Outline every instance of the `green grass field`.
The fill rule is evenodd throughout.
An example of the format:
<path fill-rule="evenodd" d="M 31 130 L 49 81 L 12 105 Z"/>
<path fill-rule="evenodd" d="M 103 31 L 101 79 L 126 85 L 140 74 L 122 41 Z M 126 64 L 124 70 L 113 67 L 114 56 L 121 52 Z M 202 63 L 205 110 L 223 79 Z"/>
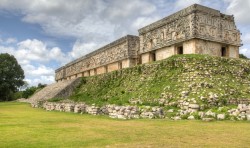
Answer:
<path fill-rule="evenodd" d="M 205 122 L 199 121 L 173 121 L 160 119 L 154 120 L 138 119 L 140 120 L 121 120 L 111 119 L 105 116 L 95 116 L 70 113 L 56 112 L 47 112 L 41 109 L 31 108 L 29 104 L 12 102 L 0 103 L 0 147 L 84 147 L 228 147 L 250 147 L 250 122 L 228 121 Z"/>

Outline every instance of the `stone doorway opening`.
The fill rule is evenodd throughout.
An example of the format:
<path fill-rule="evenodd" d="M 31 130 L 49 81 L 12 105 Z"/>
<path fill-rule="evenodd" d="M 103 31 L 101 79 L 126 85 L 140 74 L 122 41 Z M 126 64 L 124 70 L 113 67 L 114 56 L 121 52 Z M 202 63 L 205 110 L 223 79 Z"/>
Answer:
<path fill-rule="evenodd" d="M 177 46 L 177 54 L 183 54 L 183 46 L 179 46 L 178 48 Z"/>
<path fill-rule="evenodd" d="M 118 65 L 118 69 L 122 69 L 123 67 L 122 66 L 122 62 L 119 62 Z"/>
<path fill-rule="evenodd" d="M 227 52 L 226 47 L 222 47 L 221 50 L 221 55 L 222 57 L 226 57 L 227 56 Z"/>
<path fill-rule="evenodd" d="M 149 61 L 151 62 L 156 61 L 156 56 L 155 51 L 151 51 L 153 52 L 150 52 L 150 58 L 149 56 L 150 60 Z"/>

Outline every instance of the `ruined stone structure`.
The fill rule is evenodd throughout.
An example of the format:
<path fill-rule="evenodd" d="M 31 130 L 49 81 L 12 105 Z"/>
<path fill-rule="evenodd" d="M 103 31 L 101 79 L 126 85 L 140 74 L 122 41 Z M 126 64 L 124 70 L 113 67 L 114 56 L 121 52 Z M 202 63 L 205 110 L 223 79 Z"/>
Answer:
<path fill-rule="evenodd" d="M 56 70 L 56 80 L 58 81 L 67 80 L 79 77 L 91 76 L 99 74 L 101 74 L 124 68 L 127 68 L 136 65 L 138 60 L 137 59 L 139 44 L 139 37 L 130 35 L 121 38 L 101 48 L 82 57 L 71 62 L 60 68 Z"/>
<path fill-rule="evenodd" d="M 239 54 L 239 46 L 241 46 L 240 33 L 235 24 L 233 16 L 223 14 L 216 10 L 200 5 L 195 4 L 162 19 L 143 28 L 139 29 L 139 37 L 129 35 L 111 43 L 62 67 L 56 70 L 56 81 L 60 81 L 73 78 L 87 76 L 91 76 L 133 66 L 137 64 L 142 64 L 164 59 L 176 54 L 208 54 L 214 56 L 220 56 L 238 58 Z"/>
<path fill-rule="evenodd" d="M 207 54 L 217 56 L 221 56 L 237 58 L 239 54 L 239 46 L 241 45 L 240 34 L 235 25 L 234 18 L 235 17 L 223 14 L 216 10 L 196 4 L 189 7 L 169 16 L 158 21 L 143 28 L 139 29 L 140 43 L 140 54 L 142 63 L 147 63 L 151 61 L 164 59 L 172 55 L 177 54 Z"/>

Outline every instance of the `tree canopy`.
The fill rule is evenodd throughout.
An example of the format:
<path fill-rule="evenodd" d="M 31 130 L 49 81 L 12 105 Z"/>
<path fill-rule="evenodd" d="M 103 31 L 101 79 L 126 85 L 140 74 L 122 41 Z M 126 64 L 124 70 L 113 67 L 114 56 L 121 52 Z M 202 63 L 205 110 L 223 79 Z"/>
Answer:
<path fill-rule="evenodd" d="M 243 54 L 239 54 L 239 58 L 246 59 L 248 59 L 248 57 L 247 57 Z"/>
<path fill-rule="evenodd" d="M 19 87 L 20 87 L 25 84 L 24 83 L 23 78 L 24 80 L 24 72 L 20 65 L 18 63 L 15 57 L 7 53 L 2 53 L 4 54 L 0 54 L 0 101 L 7 101 L 12 99 L 13 97 L 13 93 L 17 92 Z"/>

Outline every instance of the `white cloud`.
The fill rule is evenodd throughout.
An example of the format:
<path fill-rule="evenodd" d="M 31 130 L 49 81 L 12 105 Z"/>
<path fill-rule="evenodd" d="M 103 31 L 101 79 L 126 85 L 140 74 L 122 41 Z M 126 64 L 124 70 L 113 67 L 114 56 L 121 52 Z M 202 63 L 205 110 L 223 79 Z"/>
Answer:
<path fill-rule="evenodd" d="M 4 45 L 0 46 L 0 53 L 8 53 L 12 55 L 14 55 L 18 62 L 22 67 L 24 71 L 26 79 L 29 83 L 31 85 L 36 85 L 39 83 L 49 84 L 53 82 L 54 82 L 54 69 L 49 66 L 43 64 L 50 63 L 50 65 L 53 61 L 57 61 L 61 65 L 66 63 L 70 61 L 71 59 L 70 55 L 65 55 L 61 50 L 59 47 L 48 48 L 45 43 L 36 39 L 28 39 L 23 41 L 16 43 L 16 46 L 12 45 Z"/>
<path fill-rule="evenodd" d="M 48 48 L 46 44 L 36 39 L 30 40 L 32 39 L 28 39 L 17 43 L 17 47 L 18 49 L 15 54 L 18 59 L 20 59 L 21 63 L 23 62 L 21 61 L 35 61 L 44 62 L 48 62 L 52 60 L 59 61 L 57 62 L 63 63 L 67 62 L 71 59 L 66 56 L 61 50 L 59 47 Z"/>
<path fill-rule="evenodd" d="M 8 38 L 6 41 L 7 45 L 8 44 L 16 43 L 17 41 L 17 39 L 15 38 Z"/>
<path fill-rule="evenodd" d="M 40 65 L 37 67 L 33 66 L 35 65 L 28 64 L 26 65 L 24 65 L 22 66 L 24 71 L 25 71 L 25 75 L 27 75 L 31 77 L 42 76 L 40 75 L 47 76 L 53 76 L 54 74 L 54 70 L 52 68 L 48 67 L 47 67 L 44 65 Z"/>
<path fill-rule="evenodd" d="M 155 17 L 140 17 L 135 20 L 132 24 L 132 26 L 134 29 L 138 29 L 150 24 L 160 19 L 161 18 L 157 16 Z"/>
<path fill-rule="evenodd" d="M 28 82 L 29 86 L 36 86 L 40 83 L 44 84 L 48 84 L 48 85 L 55 82 L 54 80 L 54 76 L 40 76 L 34 79 L 28 79 L 28 78 L 24 80 Z"/>
<path fill-rule="evenodd" d="M 243 54 L 249 58 L 250 58 L 250 49 L 245 48 L 241 48 L 243 49 L 240 49 L 240 53 Z"/>
<path fill-rule="evenodd" d="M 175 4 L 176 9 L 182 9 L 187 7 L 193 4 L 200 4 L 201 2 L 201 0 L 177 0 Z"/>
<path fill-rule="evenodd" d="M 250 44 L 250 33 L 246 33 L 248 34 L 243 34 L 242 39 L 243 43 L 246 44 Z"/>
<path fill-rule="evenodd" d="M 80 57 L 81 56 L 85 55 L 90 52 L 95 50 L 100 46 L 94 42 L 85 43 L 80 41 L 81 40 L 77 40 L 74 45 L 72 50 L 69 54 L 71 57 L 76 58 Z"/>
<path fill-rule="evenodd" d="M 243 24 L 250 25 L 250 17 L 249 13 L 250 7 L 250 1 L 248 0 L 223 0 L 229 4 L 229 6 L 227 8 L 227 13 L 232 14 L 235 16 L 235 19 L 238 23 Z"/>
<path fill-rule="evenodd" d="M 18 12 L 22 14 L 23 16 L 22 20 L 29 23 L 39 24 L 47 34 L 58 37 L 61 36 L 68 37 L 72 37 L 78 39 L 83 39 L 86 43 L 94 40 L 99 43 L 100 41 L 105 40 L 104 42 L 109 42 L 124 35 L 130 33 L 135 35 L 138 31 L 131 27 L 131 23 L 137 20 L 138 17 L 148 17 L 157 10 L 156 6 L 151 1 L 147 0 L 117 0 L 113 1 L 109 0 L 74 0 L 70 1 L 64 0 L 56 0 L 50 1 L 38 0 L 34 1 L 26 0 L 21 0 L 17 1 L 13 0 L 2 0 L 0 3 L 0 7 L 4 10 Z"/>

